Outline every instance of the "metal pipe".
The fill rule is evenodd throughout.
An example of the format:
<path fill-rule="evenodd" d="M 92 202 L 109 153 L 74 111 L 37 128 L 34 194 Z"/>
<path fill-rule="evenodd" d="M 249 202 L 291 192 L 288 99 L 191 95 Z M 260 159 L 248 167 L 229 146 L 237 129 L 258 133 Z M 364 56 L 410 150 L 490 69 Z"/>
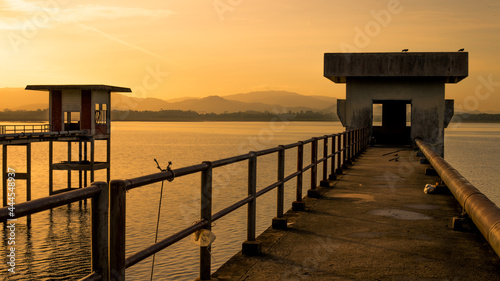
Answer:
<path fill-rule="evenodd" d="M 206 221 L 200 221 L 174 234 L 155 244 L 153 244 L 146 248 L 132 255 L 125 259 L 125 268 L 128 268 L 149 257 L 154 254 L 175 243 L 181 240 L 195 232 L 205 227 L 208 222 Z"/>
<path fill-rule="evenodd" d="M 250 202 L 254 199 L 252 198 L 254 197 L 248 196 L 247 197 L 223 209 L 213 215 L 212 216 L 212 222 L 213 222 L 219 219 L 232 212 Z"/>
<path fill-rule="evenodd" d="M 181 168 L 170 171 L 161 172 L 144 176 L 139 177 L 125 180 L 127 190 L 147 185 L 176 177 L 180 177 L 202 171 L 209 166 L 205 163 L 200 164 Z"/>
<path fill-rule="evenodd" d="M 416 139 L 415 142 L 419 148 L 447 186 L 486 239 L 499 257 L 500 255 L 500 209 L 456 170 L 442 158 L 432 150 L 430 146 L 420 139 Z"/>
<path fill-rule="evenodd" d="M 243 154 L 245 155 L 241 155 L 233 157 L 217 160 L 212 162 L 212 167 L 214 168 L 227 165 L 227 164 L 231 164 L 243 161 L 248 159 L 252 156 L 249 154 Z"/>
<path fill-rule="evenodd" d="M 259 197 L 264 194 L 272 190 L 281 184 L 283 182 L 277 181 L 279 182 L 276 182 L 262 189 L 257 192 L 256 193 L 256 197 Z"/>
<path fill-rule="evenodd" d="M 2 134 L 1 139 L 13 138 L 18 137 L 22 135 L 24 137 L 48 137 L 57 136 L 55 137 L 68 136 L 85 135 L 89 132 L 86 130 L 81 130 L 77 131 L 63 131 L 51 132 L 31 133 L 20 133 Z"/>
<path fill-rule="evenodd" d="M 279 147 L 276 147 L 272 148 L 258 151 L 254 152 L 258 155 L 256 156 L 261 156 L 273 153 L 279 151 Z"/>
<path fill-rule="evenodd" d="M 287 144 L 289 145 L 283 145 L 285 149 L 289 149 L 292 148 L 297 147 L 299 146 L 301 142 L 296 142 L 298 143 Z"/>

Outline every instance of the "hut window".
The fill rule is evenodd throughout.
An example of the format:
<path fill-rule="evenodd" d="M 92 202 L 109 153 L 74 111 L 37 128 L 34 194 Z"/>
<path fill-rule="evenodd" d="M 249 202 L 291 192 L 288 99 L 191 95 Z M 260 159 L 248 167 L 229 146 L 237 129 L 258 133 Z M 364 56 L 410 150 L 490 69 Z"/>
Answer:
<path fill-rule="evenodd" d="M 95 104 L 95 123 L 98 124 L 107 124 L 107 104 Z"/>

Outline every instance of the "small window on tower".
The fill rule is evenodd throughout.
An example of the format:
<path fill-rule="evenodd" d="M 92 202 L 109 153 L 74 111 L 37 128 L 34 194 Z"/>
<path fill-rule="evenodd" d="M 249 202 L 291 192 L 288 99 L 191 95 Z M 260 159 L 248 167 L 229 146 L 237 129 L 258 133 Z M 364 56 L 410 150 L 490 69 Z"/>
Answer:
<path fill-rule="evenodd" d="M 107 109 L 106 111 L 107 105 L 105 104 L 95 104 L 95 123 L 98 124 L 106 124 L 107 122 Z"/>

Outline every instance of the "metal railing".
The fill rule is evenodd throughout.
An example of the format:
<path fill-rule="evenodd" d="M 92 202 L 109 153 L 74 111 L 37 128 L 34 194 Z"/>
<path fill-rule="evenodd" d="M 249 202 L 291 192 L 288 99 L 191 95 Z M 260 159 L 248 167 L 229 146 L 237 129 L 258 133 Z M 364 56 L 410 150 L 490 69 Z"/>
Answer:
<path fill-rule="evenodd" d="M 36 133 L 49 132 L 50 130 L 50 125 L 48 124 L 43 124 L 41 125 L 0 125 L 0 135 L 5 134 L 28 133 Z"/>
<path fill-rule="evenodd" d="M 283 218 L 284 210 L 284 184 L 293 178 L 297 178 L 296 198 L 298 202 L 302 202 L 302 174 L 311 169 L 311 180 L 310 191 L 315 191 L 317 187 L 317 165 L 323 163 L 322 179 L 327 180 L 328 169 L 327 160 L 331 160 L 330 170 L 331 174 L 339 173 L 340 169 L 356 157 L 367 147 L 369 130 L 365 129 L 358 129 L 337 134 L 327 135 L 287 145 L 280 146 L 233 157 L 210 162 L 204 162 L 200 164 L 178 169 L 126 180 L 115 180 L 110 182 L 110 216 L 114 218 L 110 223 L 109 231 L 110 243 L 109 251 L 114 254 L 110 257 L 110 271 L 117 280 L 125 280 L 125 269 L 134 265 L 199 230 L 204 229 L 211 230 L 211 223 L 247 204 L 247 240 L 243 245 L 243 252 L 245 252 L 245 245 L 251 245 L 255 240 L 256 232 L 256 198 L 272 190 L 277 188 L 277 218 Z M 201 220 L 190 226 L 130 256 L 125 258 L 125 219 L 126 191 L 166 180 L 196 173 L 201 172 L 201 201 L 200 206 Z M 248 160 L 248 195 L 240 200 L 212 215 L 212 173 L 214 168 Z M 257 191 L 256 187 L 257 177 L 257 166 L 258 156 L 278 153 L 278 170 L 277 181 Z M 210 246 L 206 247 L 200 247 L 200 280 L 210 280 L 211 268 Z M 297 171 L 285 177 L 285 151 L 297 147 Z M 304 145 L 311 143 L 311 163 L 303 168 L 304 152 Z M 318 143 L 323 140 L 323 158 L 317 159 Z M 328 153 L 328 144 L 332 140 L 331 153 Z M 335 170 L 335 155 L 337 155 L 337 170 Z M 335 151 L 335 145 L 336 141 L 338 145 Z"/>
<path fill-rule="evenodd" d="M 323 164 L 322 180 L 326 180 L 339 173 L 355 158 L 367 148 L 369 140 L 369 130 L 365 128 L 310 139 L 291 144 L 249 153 L 237 156 L 199 164 L 125 180 L 113 180 L 108 184 L 100 182 L 93 183 L 92 186 L 65 193 L 18 204 L 15 207 L 15 219 L 20 217 L 89 198 L 92 198 L 92 229 L 91 274 L 81 280 L 125 280 L 125 269 L 130 267 L 201 229 L 211 230 L 211 223 L 247 204 L 247 240 L 243 245 L 243 253 L 253 253 L 244 247 L 255 245 L 256 239 L 256 198 L 272 190 L 277 189 L 277 218 L 282 220 L 284 213 L 284 184 L 296 177 L 296 203 L 303 203 L 302 199 L 303 173 L 311 169 L 311 180 L 308 195 L 313 195 L 317 192 L 318 164 Z M 201 201 L 200 205 L 201 219 L 194 224 L 128 257 L 125 256 L 126 194 L 128 190 L 196 173 L 201 173 Z M 213 169 L 242 161 L 248 161 L 248 195 L 238 201 L 212 215 L 212 175 Z M 278 158 L 278 170 L 277 181 L 257 191 L 257 165 L 258 157 L 277 152 Z M 211 267 L 210 247 L 200 247 L 200 280 L 210 279 Z M 297 147 L 297 171 L 285 177 L 285 151 Z M 304 168 L 304 145 L 311 143 L 311 163 Z M 0 210 L 0 221 L 4 222 L 11 218 L 11 211 L 7 206 Z M 318 160 L 318 144 L 321 140 L 323 144 L 323 157 Z M 328 160 L 330 160 L 330 177 L 328 177 Z M 331 143 L 331 150 L 328 154 L 328 143 Z"/>
<path fill-rule="evenodd" d="M 455 169 L 441 157 L 433 151 L 429 145 L 420 139 L 415 140 L 418 147 L 439 175 L 443 181 L 483 235 L 497 254 L 500 257 L 500 209 L 488 198 L 475 187 Z"/>
<path fill-rule="evenodd" d="M 76 190 L 60 194 L 42 198 L 14 205 L 14 208 L 10 207 L 4 207 L 0 209 L 0 222 L 8 222 L 9 219 L 15 219 L 33 214 L 54 208 L 68 204 L 91 198 L 92 202 L 91 212 L 92 230 L 91 236 L 92 252 L 91 265 L 92 273 L 81 280 L 107 280 L 108 272 L 107 262 L 108 258 L 108 223 L 109 187 L 107 183 L 103 182 L 94 182 L 91 186 Z"/>

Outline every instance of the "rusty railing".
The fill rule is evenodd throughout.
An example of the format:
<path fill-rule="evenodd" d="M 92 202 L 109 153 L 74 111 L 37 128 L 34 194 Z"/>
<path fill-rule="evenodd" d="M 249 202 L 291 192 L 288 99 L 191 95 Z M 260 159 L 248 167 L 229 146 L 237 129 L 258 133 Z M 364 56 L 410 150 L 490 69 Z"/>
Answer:
<path fill-rule="evenodd" d="M 0 125 L 0 135 L 7 134 L 28 133 L 38 133 L 49 132 L 50 130 L 50 125 L 48 124 L 44 124 L 40 125 Z"/>
<path fill-rule="evenodd" d="M 293 210 L 304 210 L 302 190 L 304 172 L 311 170 L 311 179 L 308 197 L 317 196 L 318 164 L 322 164 L 322 180 L 335 179 L 335 174 L 339 174 L 347 165 L 367 148 L 369 141 L 369 130 L 365 128 L 315 138 L 299 142 L 214 161 L 206 161 L 200 164 L 125 180 L 112 180 L 109 184 L 97 182 L 88 187 L 15 205 L 15 218 L 25 216 L 88 198 L 92 198 L 92 236 L 91 267 L 92 273 L 80 280 L 125 280 L 125 269 L 130 267 L 201 229 L 211 229 L 211 223 L 247 204 L 247 240 L 243 244 L 243 253 L 248 255 L 259 254 L 256 238 L 256 198 L 272 190 L 277 188 L 277 213 L 272 226 L 280 227 L 280 223 L 274 223 L 284 217 L 284 184 L 296 177 L 296 200 L 292 205 Z M 201 172 L 201 220 L 162 240 L 128 257 L 125 257 L 126 191 L 173 178 L 177 178 Z M 248 195 L 238 201 L 212 215 L 212 173 L 213 169 L 242 161 L 248 161 Z M 257 191 L 257 165 L 258 157 L 277 152 L 278 164 L 277 181 Z M 200 269 L 199 276 L 201 280 L 210 279 L 211 268 L 210 247 L 200 247 Z M 297 171 L 285 177 L 285 151 L 297 147 Z M 311 163 L 304 167 L 304 146 L 311 143 Z M 0 221 L 5 222 L 12 218 L 9 207 L 0 208 Z M 323 157 L 318 160 L 318 143 L 323 141 Z M 331 150 L 328 154 L 328 144 L 331 143 Z M 330 162 L 330 173 L 328 176 L 328 162 Z"/>

